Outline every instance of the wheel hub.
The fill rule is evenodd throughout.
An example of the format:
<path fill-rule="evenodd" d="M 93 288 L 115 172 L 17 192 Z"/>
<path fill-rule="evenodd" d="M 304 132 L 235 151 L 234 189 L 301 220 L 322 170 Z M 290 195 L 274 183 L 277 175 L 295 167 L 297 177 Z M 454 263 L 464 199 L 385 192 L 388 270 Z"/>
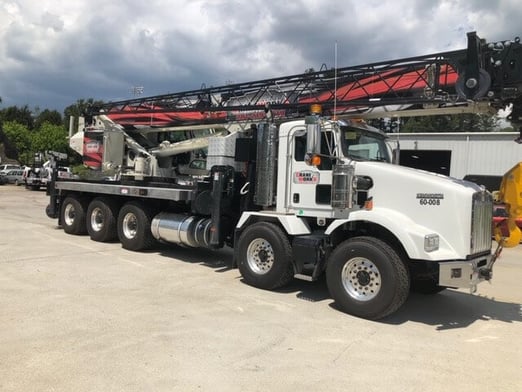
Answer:
<path fill-rule="evenodd" d="M 99 231 L 103 228 L 104 222 L 104 217 L 102 212 L 100 208 L 97 208 L 93 210 L 91 217 L 91 226 L 93 230 L 97 232 Z"/>
<path fill-rule="evenodd" d="M 361 286 L 366 286 L 370 283 L 371 279 L 371 278 L 370 274 L 366 271 L 358 271 L 356 275 L 358 282 Z"/>
<path fill-rule="evenodd" d="M 270 243 L 262 238 L 259 238 L 252 241 L 249 245 L 247 251 L 247 262 L 252 271 L 258 274 L 265 274 L 269 272 L 273 265 L 274 261 L 274 252 L 272 247 Z"/>
<path fill-rule="evenodd" d="M 258 256 L 261 263 L 266 263 L 268 260 L 269 255 L 268 254 L 263 248 L 261 251 L 260 249 Z"/>
<path fill-rule="evenodd" d="M 71 204 L 67 204 L 65 208 L 64 217 L 65 223 L 69 226 L 73 225 L 74 223 L 76 213 L 75 210 L 74 206 Z"/>
<path fill-rule="evenodd" d="M 137 232 L 137 219 L 135 215 L 131 213 L 129 213 L 124 216 L 122 227 L 123 231 L 123 233 L 127 239 L 132 239 L 136 236 Z"/>
<path fill-rule="evenodd" d="M 381 275 L 376 265 L 370 260 L 363 257 L 356 257 L 347 261 L 343 266 L 341 279 L 344 288 L 351 297 L 359 301 L 369 301 L 377 296 L 381 287 Z"/>

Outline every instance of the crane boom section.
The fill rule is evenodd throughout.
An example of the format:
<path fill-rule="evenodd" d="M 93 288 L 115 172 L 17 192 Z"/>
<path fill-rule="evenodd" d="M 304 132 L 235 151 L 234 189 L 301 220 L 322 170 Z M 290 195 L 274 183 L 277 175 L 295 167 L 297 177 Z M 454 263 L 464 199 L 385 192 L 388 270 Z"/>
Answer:
<path fill-rule="evenodd" d="M 436 108 L 466 106 L 472 101 L 483 101 L 495 108 L 501 108 L 512 102 L 519 106 L 522 88 L 522 46 L 519 39 L 488 44 L 473 32 L 468 34 L 468 48 L 459 50 L 340 68 L 328 68 L 323 65 L 320 70 L 280 77 L 213 87 L 203 86 L 199 89 L 107 103 L 95 109 L 97 113 L 104 112 L 113 122 L 128 126 L 138 125 L 169 126 L 256 120 L 262 119 L 269 112 L 273 119 L 284 119 L 297 118 L 307 114 L 311 104 L 321 104 L 325 114 L 335 116 L 363 114 L 380 106 L 386 111 L 419 108 Z"/>

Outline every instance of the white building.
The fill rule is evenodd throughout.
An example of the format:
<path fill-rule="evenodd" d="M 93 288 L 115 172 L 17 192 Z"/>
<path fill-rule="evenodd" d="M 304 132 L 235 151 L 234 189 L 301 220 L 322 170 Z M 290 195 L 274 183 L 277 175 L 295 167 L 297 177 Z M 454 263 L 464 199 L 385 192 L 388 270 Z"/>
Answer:
<path fill-rule="evenodd" d="M 398 141 L 400 146 L 400 165 L 418 168 L 462 179 L 466 175 L 501 176 L 515 165 L 522 160 L 522 145 L 514 141 L 520 136 L 515 132 L 466 132 L 462 133 L 398 133 L 388 134 L 391 146 L 395 149 Z"/>

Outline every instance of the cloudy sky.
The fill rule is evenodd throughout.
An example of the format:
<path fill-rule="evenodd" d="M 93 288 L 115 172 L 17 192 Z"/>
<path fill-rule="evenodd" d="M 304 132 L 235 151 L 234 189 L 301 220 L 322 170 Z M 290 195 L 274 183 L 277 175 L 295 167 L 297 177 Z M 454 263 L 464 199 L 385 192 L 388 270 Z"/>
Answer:
<path fill-rule="evenodd" d="M 467 31 L 476 31 L 480 37 L 493 41 L 511 39 L 522 34 L 522 8 L 518 0 L 364 0 L 49 0 L 0 0 L 0 107 L 15 105 L 60 110 L 82 98 L 113 100 L 132 98 L 132 88 L 141 85 L 145 96 L 199 88 L 202 84 L 212 86 L 300 73 L 311 67 L 318 69 L 324 64 L 333 68 L 335 41 L 338 47 L 338 67 L 465 48 Z"/>

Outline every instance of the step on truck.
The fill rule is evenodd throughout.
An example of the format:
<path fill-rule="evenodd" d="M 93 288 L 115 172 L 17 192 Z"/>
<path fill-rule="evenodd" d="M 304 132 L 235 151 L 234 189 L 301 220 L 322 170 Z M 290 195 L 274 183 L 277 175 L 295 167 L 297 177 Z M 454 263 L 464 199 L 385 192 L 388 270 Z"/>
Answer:
<path fill-rule="evenodd" d="M 362 318 L 379 319 L 394 313 L 406 300 L 411 289 L 432 295 L 449 287 L 476 290 L 479 283 L 492 278 L 493 265 L 504 242 L 492 253 L 492 195 L 477 184 L 393 164 L 395 152 L 386 142 L 386 134 L 364 122 L 363 117 L 387 117 L 407 110 L 408 116 L 497 109 L 512 102 L 514 114 L 519 113 L 522 49 L 518 39 L 491 45 L 469 32 L 467 49 L 353 67 L 328 69 L 285 77 L 103 104 L 79 121 L 79 130 L 71 137 L 70 146 L 81 155 L 90 175 L 80 179 L 59 179 L 54 171 L 48 190 L 50 201 L 46 214 L 57 220 L 67 234 L 88 234 L 93 241 L 119 241 L 124 249 L 139 251 L 152 248 L 158 241 L 193 248 L 233 248 L 233 263 L 247 284 L 269 290 L 283 287 L 295 278 L 313 281 L 325 274 L 329 292 L 340 310 Z"/>

